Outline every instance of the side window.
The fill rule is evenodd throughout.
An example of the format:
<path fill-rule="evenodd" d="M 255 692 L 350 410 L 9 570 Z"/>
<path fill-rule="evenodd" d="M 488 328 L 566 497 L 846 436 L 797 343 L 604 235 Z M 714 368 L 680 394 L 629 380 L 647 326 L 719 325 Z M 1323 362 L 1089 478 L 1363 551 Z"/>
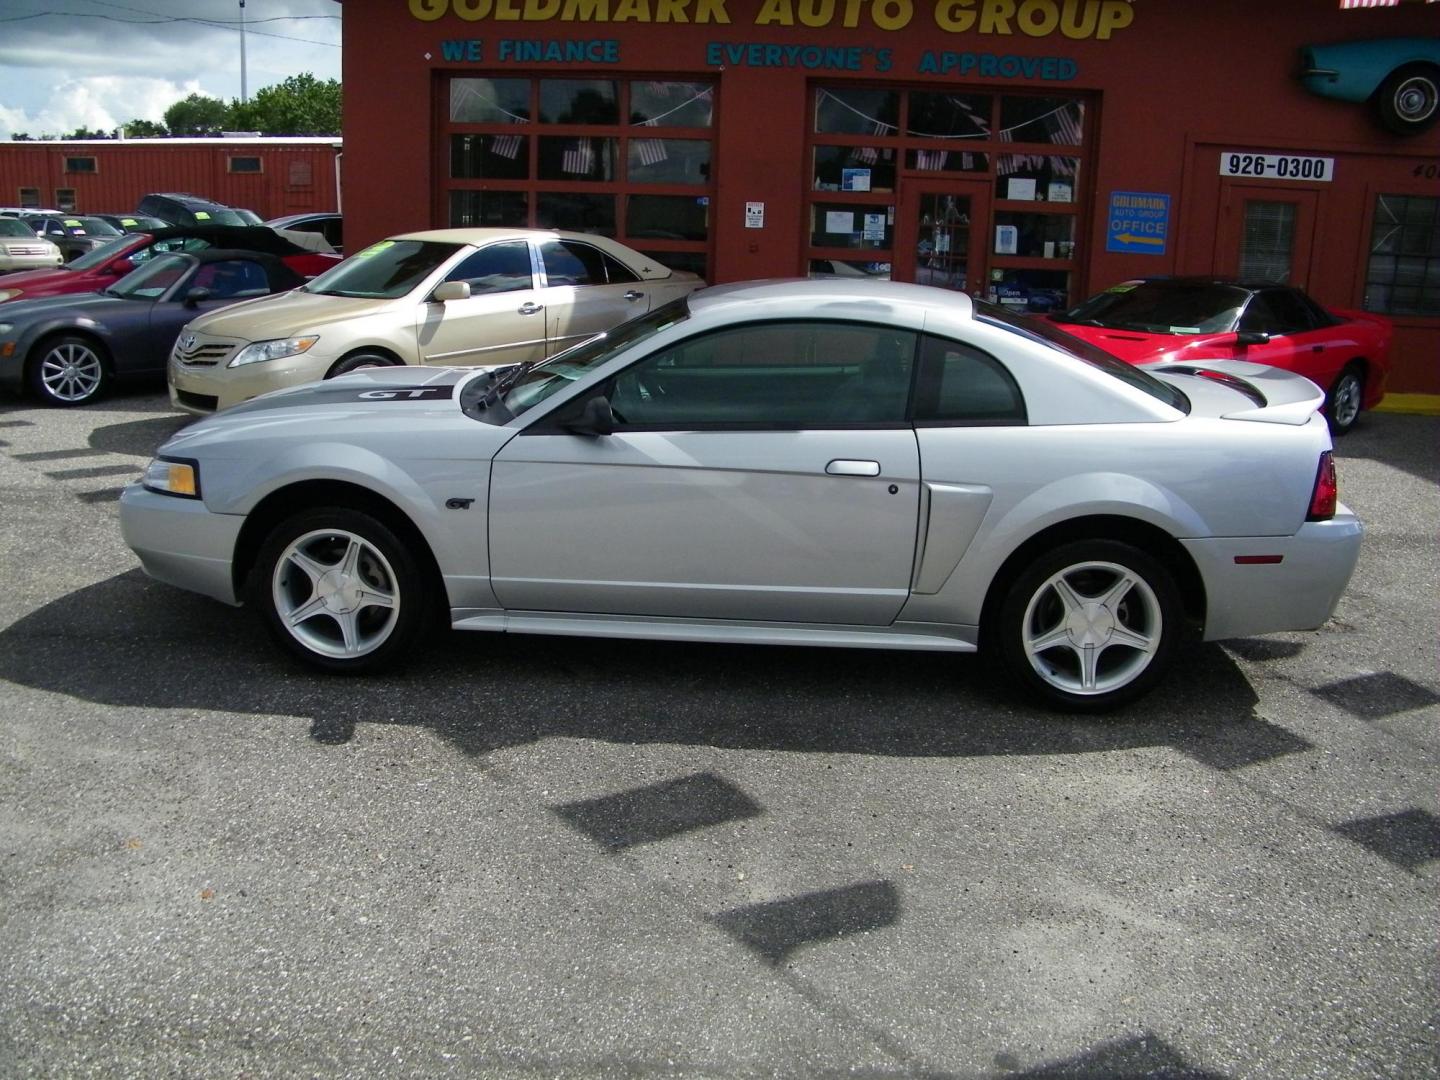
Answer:
<path fill-rule="evenodd" d="M 603 254 L 591 246 L 570 241 L 549 241 L 541 245 L 541 253 L 545 268 L 548 286 L 576 286 L 603 285 L 607 281 Z"/>
<path fill-rule="evenodd" d="M 921 367 L 916 412 L 916 421 L 960 425 L 1024 425 L 1027 421 L 1025 403 L 1017 383 L 1000 362 L 986 353 L 966 344 L 927 335 L 921 343 Z"/>
<path fill-rule="evenodd" d="M 638 276 L 617 260 L 608 255 L 602 255 L 603 258 L 607 281 L 611 284 L 634 283 L 640 280 Z"/>
<path fill-rule="evenodd" d="M 1274 313 L 1282 328 L 1279 333 L 1301 333 L 1314 328 L 1311 312 L 1295 292 L 1286 289 L 1266 290 L 1263 295 L 1269 302 Z"/>
<path fill-rule="evenodd" d="M 465 281 L 469 283 L 473 294 L 491 294 L 530 289 L 534 286 L 528 241 L 521 240 L 490 245 L 476 252 L 464 260 L 446 276 L 446 281 Z"/>
<path fill-rule="evenodd" d="M 230 299 L 266 295 L 269 291 L 268 278 L 262 266 L 249 260 L 227 260 L 201 265 L 191 286 L 210 290 L 212 299 Z"/>
<path fill-rule="evenodd" d="M 695 338 L 649 356 L 615 378 L 610 400 L 621 426 L 671 429 L 704 426 L 780 429 L 906 424 L 916 340 L 915 333 L 877 325 L 830 322 L 783 322 L 738 327 Z"/>
<path fill-rule="evenodd" d="M 1256 293 L 1248 302 L 1237 326 L 1237 330 L 1279 334 L 1284 332 L 1281 320 L 1270 304 L 1268 293 Z"/>

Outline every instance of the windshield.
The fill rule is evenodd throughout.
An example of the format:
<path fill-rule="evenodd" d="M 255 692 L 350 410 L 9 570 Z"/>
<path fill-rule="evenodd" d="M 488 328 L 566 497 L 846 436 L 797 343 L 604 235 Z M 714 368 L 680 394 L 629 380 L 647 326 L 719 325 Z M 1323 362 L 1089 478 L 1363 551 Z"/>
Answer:
<path fill-rule="evenodd" d="M 72 237 L 89 236 L 104 236 L 111 237 L 120 235 L 120 231 L 113 226 L 99 218 L 89 217 L 70 217 L 60 219 L 65 234 Z"/>
<path fill-rule="evenodd" d="M 0 217 L 0 236 L 25 237 L 34 240 L 35 232 L 24 222 L 14 218 Z"/>
<path fill-rule="evenodd" d="M 977 300 L 975 304 L 977 320 L 1016 333 L 1080 360 L 1146 393 L 1172 408 L 1188 413 L 1190 408 L 1189 401 L 1181 391 L 1099 348 L 1061 330 L 1044 318 L 1013 314 L 995 305 Z"/>
<path fill-rule="evenodd" d="M 66 269 L 80 271 L 84 271 L 106 263 L 135 242 L 133 236 L 115 236 L 115 238 L 66 264 Z"/>
<path fill-rule="evenodd" d="M 407 294 L 463 247 L 457 244 L 412 240 L 384 240 L 351 256 L 303 286 L 303 291 L 325 295 L 362 298 L 393 299 Z"/>
<path fill-rule="evenodd" d="M 655 310 L 578 344 L 533 367 L 502 369 L 506 374 L 489 373 L 466 384 L 461 396 L 461 407 L 467 414 L 490 423 L 504 424 L 577 381 L 619 353 L 688 318 L 687 298 L 682 297 Z M 499 402 L 493 400 L 497 386 L 504 395 Z"/>
<path fill-rule="evenodd" d="M 106 290 L 107 294 L 127 299 L 157 299 L 164 294 L 186 275 L 194 264 L 194 259 L 178 254 L 168 254 L 153 258 Z"/>
<path fill-rule="evenodd" d="M 1099 294 L 1067 312 L 1051 316 L 1058 323 L 1068 322 L 1149 333 L 1185 335 L 1225 332 L 1232 329 L 1249 295 L 1246 289 L 1217 283 L 1177 281 L 1126 282 Z"/>

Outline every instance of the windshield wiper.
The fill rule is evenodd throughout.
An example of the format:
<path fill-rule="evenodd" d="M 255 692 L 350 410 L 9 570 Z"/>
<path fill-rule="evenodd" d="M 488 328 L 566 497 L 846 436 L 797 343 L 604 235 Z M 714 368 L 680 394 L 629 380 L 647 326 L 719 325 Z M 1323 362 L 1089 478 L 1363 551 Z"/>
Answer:
<path fill-rule="evenodd" d="M 493 380 L 474 407 L 478 409 L 485 409 L 497 403 L 502 395 L 518 382 L 526 374 L 535 367 L 535 361 L 524 361 L 517 364 L 493 370 L 489 372 Z"/>

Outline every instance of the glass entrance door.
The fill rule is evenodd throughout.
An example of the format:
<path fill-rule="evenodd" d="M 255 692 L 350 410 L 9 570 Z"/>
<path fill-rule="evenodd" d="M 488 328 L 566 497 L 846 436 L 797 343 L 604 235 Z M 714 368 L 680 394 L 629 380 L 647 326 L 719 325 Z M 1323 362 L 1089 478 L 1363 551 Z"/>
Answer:
<path fill-rule="evenodd" d="M 988 282 L 989 184 L 981 182 L 907 180 L 902 188 L 898 214 L 894 278 L 984 296 Z"/>

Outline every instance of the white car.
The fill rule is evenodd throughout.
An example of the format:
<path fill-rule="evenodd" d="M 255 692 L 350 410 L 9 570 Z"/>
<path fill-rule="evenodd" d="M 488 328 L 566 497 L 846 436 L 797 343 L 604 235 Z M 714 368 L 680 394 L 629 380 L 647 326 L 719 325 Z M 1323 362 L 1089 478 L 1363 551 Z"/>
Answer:
<path fill-rule="evenodd" d="M 293 292 L 196 319 L 185 328 L 175 345 L 169 369 L 172 405 L 202 415 L 269 391 L 368 367 L 408 364 L 495 366 L 539 360 L 704 285 L 696 275 L 667 268 L 647 256 L 600 236 L 524 229 L 451 229 L 404 234 L 369 246 Z"/>
<path fill-rule="evenodd" d="M 14 271 L 54 268 L 63 264 L 63 254 L 57 245 L 50 240 L 37 236 L 32 227 L 25 221 L 14 217 L 0 216 L 0 273 Z"/>
<path fill-rule="evenodd" d="M 1041 322 L 924 286 L 835 278 L 719 287 L 684 297 L 547 361 L 490 371 L 378 369 L 264 396 L 181 430 L 120 500 L 123 534 L 151 576 L 234 604 L 249 598 L 286 649 L 319 668 L 341 672 L 381 668 L 403 658 L 435 620 L 468 630 L 964 652 L 987 649 L 1040 701 L 1073 711 L 1111 708 L 1142 695 L 1190 642 L 1317 627 L 1331 615 L 1357 560 L 1362 525 L 1339 501 L 1321 390 L 1293 373 L 1230 360 L 1138 369 Z"/>

